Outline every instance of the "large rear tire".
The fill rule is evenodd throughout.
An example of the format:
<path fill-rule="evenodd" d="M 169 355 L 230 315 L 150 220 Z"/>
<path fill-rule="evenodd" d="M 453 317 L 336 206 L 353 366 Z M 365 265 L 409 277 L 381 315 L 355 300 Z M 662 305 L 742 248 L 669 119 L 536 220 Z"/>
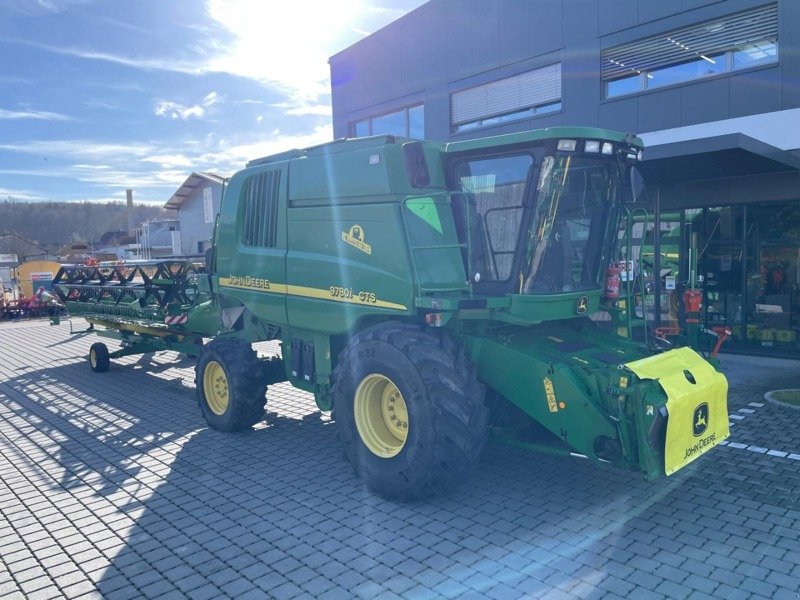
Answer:
<path fill-rule="evenodd" d="M 333 407 L 337 430 L 347 458 L 372 491 L 390 499 L 411 500 L 445 493 L 464 480 L 477 464 L 487 440 L 489 412 L 484 402 L 485 388 L 478 382 L 474 366 L 467 359 L 463 347 L 446 332 L 436 332 L 414 324 L 386 323 L 368 329 L 353 338 L 342 353 L 333 374 Z"/>
<path fill-rule="evenodd" d="M 267 384 L 262 374 L 263 368 L 250 344 L 238 339 L 215 339 L 202 349 L 195 369 L 196 373 L 195 383 L 198 402 L 205 420 L 212 428 L 228 432 L 249 429 L 263 417 L 266 400 L 265 396 Z"/>

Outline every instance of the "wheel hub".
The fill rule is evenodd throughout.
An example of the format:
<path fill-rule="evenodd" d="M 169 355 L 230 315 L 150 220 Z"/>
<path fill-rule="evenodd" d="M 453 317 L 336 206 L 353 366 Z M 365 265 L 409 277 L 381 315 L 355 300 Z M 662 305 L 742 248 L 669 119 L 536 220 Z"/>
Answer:
<path fill-rule="evenodd" d="M 391 458 L 400 453 L 408 436 L 409 420 L 407 406 L 399 389 L 387 376 L 372 373 L 363 379 L 356 390 L 354 401 L 354 415 L 357 429 L 362 441 L 372 453 L 382 458 Z"/>
<path fill-rule="evenodd" d="M 96 352 L 93 348 L 92 350 L 91 348 L 89 357 L 91 366 L 93 369 L 97 367 L 97 359 Z"/>
<path fill-rule="evenodd" d="M 217 361 L 210 361 L 205 368 L 203 376 L 203 384 L 205 396 L 208 406 L 215 415 L 223 415 L 229 406 L 229 394 L 227 377 L 223 368 Z"/>

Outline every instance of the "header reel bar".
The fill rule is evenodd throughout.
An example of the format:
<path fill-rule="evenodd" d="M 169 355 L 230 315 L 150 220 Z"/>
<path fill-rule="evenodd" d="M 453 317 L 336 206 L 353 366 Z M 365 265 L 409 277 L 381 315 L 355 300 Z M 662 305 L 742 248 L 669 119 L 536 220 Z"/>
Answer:
<path fill-rule="evenodd" d="M 168 306 L 181 305 L 194 305 L 198 297 L 196 281 L 198 265 L 190 261 L 172 260 L 129 264 L 113 263 L 103 263 L 96 265 L 62 265 L 53 281 L 53 290 L 60 300 L 67 305 L 72 313 L 90 314 L 94 312 L 128 317 L 140 315 L 144 312 L 165 312 Z"/>

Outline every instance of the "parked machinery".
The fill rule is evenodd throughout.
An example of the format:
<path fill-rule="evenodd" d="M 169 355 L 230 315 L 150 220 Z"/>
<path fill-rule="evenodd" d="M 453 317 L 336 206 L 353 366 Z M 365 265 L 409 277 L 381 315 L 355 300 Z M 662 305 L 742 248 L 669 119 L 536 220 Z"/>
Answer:
<path fill-rule="evenodd" d="M 641 141 L 634 136 L 593 128 L 556 128 L 446 144 L 382 136 L 340 141 L 255 160 L 232 177 L 225 191 L 206 272 L 160 263 L 127 271 L 113 267 L 67 270 L 56 280 L 56 290 L 72 314 L 81 313 L 105 335 L 122 338 L 122 348 L 110 354 L 104 344 L 94 344 L 90 358 L 95 371 L 107 370 L 110 358 L 170 347 L 198 355 L 196 385 L 201 412 L 212 427 L 228 431 L 248 428 L 262 418 L 267 385 L 286 380 L 313 394 L 320 410 L 332 410 L 345 454 L 372 490 L 392 498 L 414 498 L 442 492 L 463 480 L 479 459 L 490 431 L 507 442 L 526 447 L 574 454 L 638 471 L 649 479 L 675 472 L 727 437 L 726 379 L 690 347 L 663 351 L 618 335 L 588 318 L 599 309 L 608 266 L 620 257 L 619 223 L 623 213 L 628 177 L 640 157 Z M 281 340 L 282 359 L 260 360 L 250 345 L 263 340 Z"/>

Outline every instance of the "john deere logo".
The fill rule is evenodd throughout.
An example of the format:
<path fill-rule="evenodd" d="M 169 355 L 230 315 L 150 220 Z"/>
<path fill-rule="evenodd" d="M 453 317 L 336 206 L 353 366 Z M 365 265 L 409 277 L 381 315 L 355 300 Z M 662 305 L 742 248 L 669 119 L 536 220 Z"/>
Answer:
<path fill-rule="evenodd" d="M 342 232 L 342 240 L 350 245 L 367 254 L 371 254 L 372 249 L 370 245 L 366 243 L 363 228 L 359 225 L 352 225 L 348 232 Z"/>
<path fill-rule="evenodd" d="M 696 437 L 703 435 L 708 428 L 709 408 L 707 403 L 702 403 L 694 410 L 693 417 L 693 435 Z"/>
<path fill-rule="evenodd" d="M 588 307 L 588 303 L 589 299 L 588 296 L 582 296 L 578 298 L 576 308 L 577 314 L 583 314 L 587 311 Z"/>

